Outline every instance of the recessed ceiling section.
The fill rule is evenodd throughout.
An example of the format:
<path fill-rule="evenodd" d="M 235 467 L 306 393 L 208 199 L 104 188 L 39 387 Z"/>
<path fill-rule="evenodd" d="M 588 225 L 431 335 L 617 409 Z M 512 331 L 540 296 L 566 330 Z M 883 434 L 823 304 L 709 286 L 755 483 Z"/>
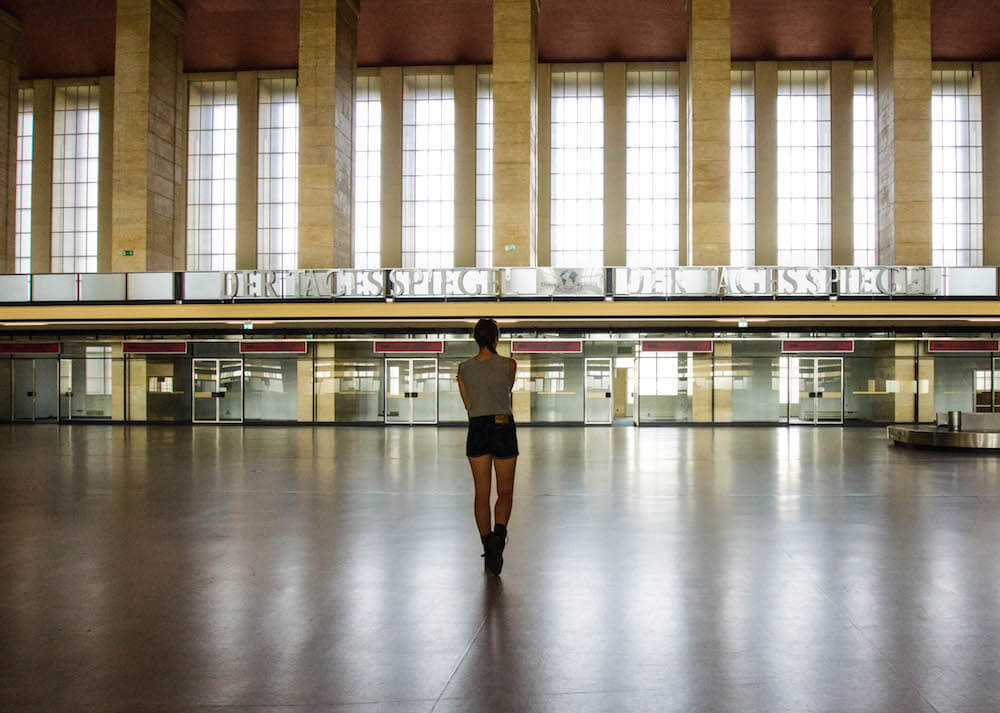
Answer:
<path fill-rule="evenodd" d="M 871 59 L 873 52 L 871 6 L 868 0 L 731 0 L 731 52 L 734 60 L 855 59 Z"/>
<path fill-rule="evenodd" d="M 492 0 L 363 0 L 358 31 L 358 63 L 363 66 L 402 66 L 452 64 L 490 64 L 492 60 Z"/>
<path fill-rule="evenodd" d="M 687 51 L 688 31 L 684 0 L 661 0 L 657 2 L 649 0 L 542 0 L 539 21 L 539 60 L 546 62 L 676 60 L 684 60 Z"/>
<path fill-rule="evenodd" d="M 539 21 L 539 58 L 547 62 L 681 60 L 687 55 L 688 30 L 684 0 L 542 0 Z M 358 32 L 358 61 L 363 66 L 485 64 L 492 62 L 492 0 L 363 0 Z M 731 0 L 733 58 L 737 60 L 790 60 L 869 59 L 873 53 L 870 0 Z M 298 65 L 298 0 L 180 0 L 188 18 L 185 29 L 185 70 L 190 71 L 220 71 L 293 68 Z M 24 22 L 21 71 L 24 78 L 108 75 L 114 72 L 115 0 L 0 0 L 0 7 Z M 1000 0 L 932 0 L 932 56 L 942 60 L 1000 59 Z"/>

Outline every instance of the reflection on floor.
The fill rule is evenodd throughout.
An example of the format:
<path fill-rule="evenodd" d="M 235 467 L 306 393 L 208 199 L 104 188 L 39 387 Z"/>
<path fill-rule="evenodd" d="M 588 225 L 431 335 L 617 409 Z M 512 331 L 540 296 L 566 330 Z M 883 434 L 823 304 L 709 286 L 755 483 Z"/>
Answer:
<path fill-rule="evenodd" d="M 0 501 L 0 709 L 7 711 L 314 711 L 361 712 L 547 711 L 974 712 L 1000 710 L 1000 459 L 891 448 L 882 429 L 796 428 L 523 428 L 514 513 L 502 581 L 483 576 L 461 429 L 1 426 Z"/>

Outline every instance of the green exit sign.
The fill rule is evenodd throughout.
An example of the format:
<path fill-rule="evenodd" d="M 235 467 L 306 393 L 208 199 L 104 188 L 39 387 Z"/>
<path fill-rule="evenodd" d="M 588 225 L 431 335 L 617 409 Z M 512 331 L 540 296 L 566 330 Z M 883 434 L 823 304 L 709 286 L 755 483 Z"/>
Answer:
<path fill-rule="evenodd" d="M 504 246 L 504 248 L 506 252 L 515 252 L 517 248 L 517 246 L 513 244 L 508 244 Z"/>
<path fill-rule="evenodd" d="M 121 255 L 129 257 L 134 255 L 134 251 L 132 250 L 123 250 Z"/>

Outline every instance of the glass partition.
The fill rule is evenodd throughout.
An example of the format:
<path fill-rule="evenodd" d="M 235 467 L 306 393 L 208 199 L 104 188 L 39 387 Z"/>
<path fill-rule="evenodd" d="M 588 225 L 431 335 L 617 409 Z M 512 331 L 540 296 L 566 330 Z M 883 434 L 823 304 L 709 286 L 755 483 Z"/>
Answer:
<path fill-rule="evenodd" d="M 692 355 L 688 353 L 641 352 L 639 358 L 639 400 L 640 422 L 690 422 L 693 418 L 693 402 L 695 381 L 692 372 L 693 362 Z"/>
<path fill-rule="evenodd" d="M 373 423 L 384 421 L 382 384 L 383 380 L 384 359 L 374 353 L 372 341 L 318 343 L 315 371 L 316 419 L 320 422 Z"/>
<path fill-rule="evenodd" d="M 780 388 L 780 343 L 775 341 L 732 342 L 732 421 L 737 422 L 779 422 L 787 418 L 786 401 L 782 401 L 782 392 Z"/>
<path fill-rule="evenodd" d="M 466 422 L 467 414 L 462 400 L 457 381 L 458 366 L 464 359 L 450 358 L 440 358 L 439 363 L 439 421 L 443 423 L 456 422 Z"/>
<path fill-rule="evenodd" d="M 152 422 L 185 422 L 191 420 L 191 378 L 192 372 L 191 359 L 183 357 L 147 356 L 146 360 L 146 419 Z"/>
<path fill-rule="evenodd" d="M 939 355 L 934 357 L 933 391 L 935 412 L 957 411 L 972 412 L 980 410 L 989 411 L 991 384 L 991 359 L 987 356 L 943 356 Z"/>
<path fill-rule="evenodd" d="M 296 421 L 298 417 L 298 357 L 266 358 L 249 358 L 244 359 L 245 389 L 245 421 Z"/>
<path fill-rule="evenodd" d="M 530 422 L 571 423 L 582 423 L 584 419 L 584 361 L 581 357 L 556 354 L 531 354 L 524 358 L 517 356 L 519 367 L 513 395 L 515 418 L 518 418 L 524 398 L 523 394 L 528 394 Z"/>
<path fill-rule="evenodd" d="M 81 345 L 77 347 L 67 347 L 66 350 L 71 356 L 60 358 L 59 376 L 60 412 L 62 419 L 112 419 L 113 370 L 112 347 L 107 345 Z"/>

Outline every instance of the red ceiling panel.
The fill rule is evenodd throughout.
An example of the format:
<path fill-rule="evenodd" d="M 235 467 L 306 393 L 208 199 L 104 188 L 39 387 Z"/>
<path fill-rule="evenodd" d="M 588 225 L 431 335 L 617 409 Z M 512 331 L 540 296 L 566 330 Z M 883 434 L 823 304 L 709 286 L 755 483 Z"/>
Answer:
<path fill-rule="evenodd" d="M 870 59 L 872 55 L 872 30 L 870 0 L 737 0 L 731 0 L 731 49 L 734 60 L 776 59 Z"/>
<path fill-rule="evenodd" d="M 184 64 L 187 71 L 221 71 L 237 69 L 272 69 L 295 68 L 298 63 L 298 0 L 186 0 L 187 20 L 185 26 Z"/>
<path fill-rule="evenodd" d="M 363 0 L 358 31 L 358 62 L 363 66 L 425 65 L 442 64 L 489 64 L 492 60 L 492 0 Z"/>
<path fill-rule="evenodd" d="M 1000 0 L 931 0 L 932 26 L 932 57 L 943 60 L 1000 58 Z"/>
<path fill-rule="evenodd" d="M 684 0 L 543 0 L 539 20 L 539 57 L 548 62 L 684 59 L 688 33 Z M 492 55 L 492 0 L 363 0 L 358 33 L 358 59 L 362 66 L 490 63 Z M 869 0 L 731 0 L 733 58 L 738 59 L 864 59 L 872 57 L 872 32 Z M 185 31 L 185 66 L 188 71 L 287 68 L 298 65 L 298 0 L 180 0 L 188 15 Z M 112 74 L 114 67 L 115 0 L 0 0 L 0 7 L 23 21 L 22 75 L 29 78 Z M 932 0 L 932 52 L 936 59 L 1000 59 L 1000 0 Z"/>
<path fill-rule="evenodd" d="M 682 60 L 686 56 L 688 31 L 684 0 L 616 0 L 542 0 L 539 21 L 539 56 L 541 61 L 551 62 L 640 60 Z"/>

